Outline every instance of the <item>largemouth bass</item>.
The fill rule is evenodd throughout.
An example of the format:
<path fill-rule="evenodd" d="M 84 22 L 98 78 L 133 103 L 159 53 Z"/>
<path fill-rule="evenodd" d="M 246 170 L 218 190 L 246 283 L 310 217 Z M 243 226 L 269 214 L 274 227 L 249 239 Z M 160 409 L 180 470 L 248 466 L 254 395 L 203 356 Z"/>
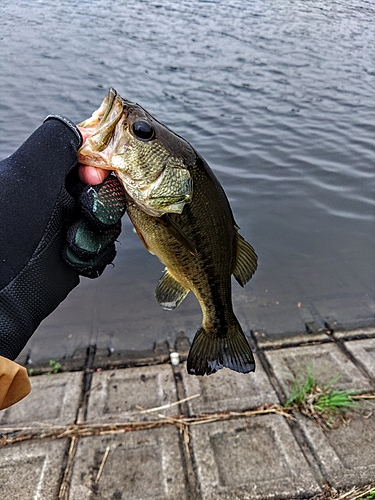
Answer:
<path fill-rule="evenodd" d="M 80 124 L 90 135 L 78 154 L 81 163 L 114 171 L 124 186 L 127 199 L 127 212 L 140 238 L 150 253 L 155 254 L 166 267 L 156 289 L 156 299 L 164 309 L 171 310 L 178 306 L 191 290 L 199 301 L 203 315 L 203 321 L 193 340 L 187 360 L 187 369 L 190 374 L 200 375 L 211 374 L 224 367 L 243 373 L 254 371 L 255 363 L 249 344 L 233 311 L 231 292 L 231 274 L 243 287 L 257 269 L 257 257 L 252 247 L 239 233 L 229 203 L 222 187 L 205 161 L 189 143 L 159 122 L 140 106 L 122 98 L 111 88 L 109 93 L 98 110 L 87 120 Z"/>

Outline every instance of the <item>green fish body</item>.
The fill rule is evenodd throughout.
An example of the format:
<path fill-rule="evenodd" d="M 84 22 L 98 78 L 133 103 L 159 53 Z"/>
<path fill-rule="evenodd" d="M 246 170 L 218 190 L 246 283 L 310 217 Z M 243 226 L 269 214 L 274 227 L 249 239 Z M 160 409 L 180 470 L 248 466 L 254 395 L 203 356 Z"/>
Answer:
<path fill-rule="evenodd" d="M 150 253 L 157 256 L 166 268 L 156 288 L 156 299 L 164 309 L 171 310 L 178 306 L 191 289 L 199 302 L 203 315 L 202 324 L 195 336 L 187 359 L 187 369 L 190 374 L 201 375 L 213 373 L 224 367 L 247 374 L 256 368 L 249 344 L 233 311 L 231 284 L 231 274 L 242 286 L 251 278 L 257 267 L 257 257 L 252 247 L 238 232 L 227 197 L 212 171 L 202 157 L 183 139 L 156 120 L 139 106 L 124 100 L 115 94 L 114 102 L 122 104 L 121 116 L 118 122 L 125 117 L 117 134 L 124 135 L 124 123 L 128 123 L 128 136 L 133 126 L 133 137 L 125 141 L 129 148 L 122 148 L 123 153 L 119 162 L 118 148 L 108 142 L 108 133 L 104 133 L 108 119 L 99 119 L 95 126 L 106 139 L 106 147 L 99 146 L 100 159 L 96 161 L 104 163 L 122 180 L 127 196 L 127 212 L 139 236 Z M 129 179 L 129 168 L 133 169 L 144 184 L 144 177 L 139 172 L 145 172 L 145 157 L 153 165 L 157 176 L 153 175 L 136 196 L 137 180 Z M 95 163 L 95 150 L 83 146 L 79 161 Z M 134 130 L 134 123 L 145 130 L 142 138 L 135 137 L 139 131 Z M 102 115 L 110 115 L 107 102 L 103 107 Z M 135 156 L 133 143 L 141 150 L 141 154 Z M 93 124 L 88 120 L 80 126 L 89 127 Z M 152 147 L 156 150 L 159 159 L 152 156 Z M 134 185 L 129 190 L 129 181 Z M 145 123 L 150 125 L 152 134 Z M 116 116 L 121 112 L 119 107 Z"/>

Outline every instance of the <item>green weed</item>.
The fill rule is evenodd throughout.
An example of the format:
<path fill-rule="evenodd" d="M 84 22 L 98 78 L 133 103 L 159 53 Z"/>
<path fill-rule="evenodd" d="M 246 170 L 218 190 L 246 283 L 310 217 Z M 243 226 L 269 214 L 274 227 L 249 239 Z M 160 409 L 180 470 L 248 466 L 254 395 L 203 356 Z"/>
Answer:
<path fill-rule="evenodd" d="M 342 418 L 345 412 L 350 409 L 356 409 L 360 408 L 360 404 L 352 398 L 359 391 L 339 390 L 333 390 L 332 385 L 339 379 L 340 375 L 333 377 L 324 387 L 319 387 L 316 377 L 310 368 L 306 368 L 306 374 L 303 379 L 297 377 L 293 382 L 293 391 L 291 396 L 286 402 L 284 407 L 298 410 L 305 415 L 317 421 L 325 427 L 332 427 L 338 418 Z"/>
<path fill-rule="evenodd" d="M 301 380 L 296 378 L 293 382 L 293 392 L 290 398 L 286 401 L 285 406 L 288 407 L 294 405 L 304 404 L 303 403 L 316 387 L 316 379 L 309 368 L 307 368 L 307 372 L 305 381 L 301 383 Z"/>
<path fill-rule="evenodd" d="M 50 368 L 51 366 L 51 370 L 47 372 L 47 375 L 55 374 L 58 373 L 61 367 L 61 363 L 54 360 L 50 360 L 49 363 Z"/>

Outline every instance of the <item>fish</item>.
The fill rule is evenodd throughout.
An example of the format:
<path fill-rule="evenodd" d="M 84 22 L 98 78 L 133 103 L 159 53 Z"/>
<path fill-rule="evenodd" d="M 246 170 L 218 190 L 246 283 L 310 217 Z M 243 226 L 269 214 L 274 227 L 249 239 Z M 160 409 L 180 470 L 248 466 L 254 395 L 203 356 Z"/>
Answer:
<path fill-rule="evenodd" d="M 202 324 L 196 333 L 190 348 L 187 361 L 187 372 L 193 375 L 210 375 L 225 367 L 240 373 L 248 373 L 255 370 L 255 362 L 249 343 L 233 310 L 231 275 L 243 287 L 257 270 L 257 256 L 252 246 L 241 236 L 226 195 L 220 183 L 206 162 L 187 141 L 157 120 L 138 104 L 123 99 L 114 89 L 110 90 L 98 110 L 89 118 L 78 125 L 90 135 L 78 152 L 79 162 L 113 171 L 123 185 L 126 195 L 127 213 L 137 233 L 147 250 L 158 257 L 165 269 L 155 291 L 156 300 L 165 310 L 174 310 L 192 290 L 202 310 Z"/>

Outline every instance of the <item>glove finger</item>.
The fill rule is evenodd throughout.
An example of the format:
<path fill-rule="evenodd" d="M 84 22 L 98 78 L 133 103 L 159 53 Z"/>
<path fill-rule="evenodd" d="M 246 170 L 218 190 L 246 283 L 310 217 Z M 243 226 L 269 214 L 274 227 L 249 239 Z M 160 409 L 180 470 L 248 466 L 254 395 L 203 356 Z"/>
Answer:
<path fill-rule="evenodd" d="M 93 279 L 99 277 L 103 272 L 107 265 L 112 263 L 116 255 L 115 245 L 113 243 L 103 251 L 89 259 L 83 259 L 80 257 L 67 245 L 63 248 L 63 257 L 66 263 L 74 269 L 81 275 Z"/>
<path fill-rule="evenodd" d="M 102 183 L 96 186 L 86 185 L 79 198 L 79 206 L 81 210 L 88 219 L 96 228 L 105 229 L 115 226 L 119 221 L 125 212 L 126 206 L 125 192 L 119 181 L 115 176 L 111 175 Z"/>
<path fill-rule="evenodd" d="M 91 259 L 106 249 L 110 245 L 114 243 L 120 234 L 121 230 L 121 219 L 114 227 L 110 227 L 103 231 L 99 231 L 95 228 L 85 219 L 81 218 L 72 224 L 67 231 L 67 242 L 75 254 L 76 254 L 82 259 Z"/>

